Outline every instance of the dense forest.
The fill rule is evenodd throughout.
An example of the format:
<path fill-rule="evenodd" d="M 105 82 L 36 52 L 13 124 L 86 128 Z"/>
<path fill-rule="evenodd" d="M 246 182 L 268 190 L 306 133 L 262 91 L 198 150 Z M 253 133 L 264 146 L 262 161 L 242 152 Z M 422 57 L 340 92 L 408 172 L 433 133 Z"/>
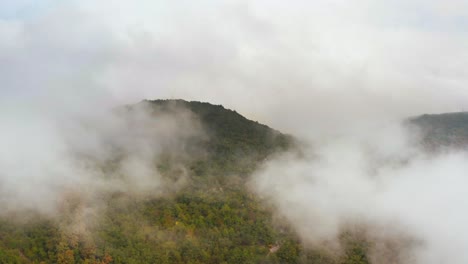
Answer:
<path fill-rule="evenodd" d="M 105 205 L 92 218 L 83 213 L 82 197 L 70 195 L 64 202 L 57 215 L 52 217 L 34 212 L 18 212 L 2 216 L 0 220 L 0 263 L 217 263 L 305 263 L 358 264 L 369 263 L 368 251 L 374 245 L 364 236 L 344 230 L 340 238 L 343 249 L 339 254 L 302 243 L 288 224 L 275 216 L 269 204 L 253 194 L 246 185 L 249 175 L 266 159 L 272 155 L 297 148 L 294 138 L 247 119 L 236 112 L 219 105 L 178 100 L 158 100 L 141 102 L 152 109 L 152 114 L 156 120 L 159 114 L 182 108 L 192 112 L 208 134 L 206 138 L 194 140 L 185 150 L 189 157 L 179 161 L 177 156 L 163 154 L 154 164 L 160 174 L 168 178 L 177 177 L 180 161 L 188 169 L 188 181 L 176 191 L 154 196 L 149 195 L 141 196 L 123 192 L 103 193 L 100 198 Z M 466 129 L 450 125 L 460 123 L 451 119 L 443 120 L 455 134 L 465 137 Z M 426 116 L 412 121 L 426 128 L 431 121 Z M 76 217 L 87 223 L 85 227 L 76 226 Z M 127 106 L 125 111 L 131 111 L 136 106 Z M 453 118 L 467 118 L 464 114 Z"/>

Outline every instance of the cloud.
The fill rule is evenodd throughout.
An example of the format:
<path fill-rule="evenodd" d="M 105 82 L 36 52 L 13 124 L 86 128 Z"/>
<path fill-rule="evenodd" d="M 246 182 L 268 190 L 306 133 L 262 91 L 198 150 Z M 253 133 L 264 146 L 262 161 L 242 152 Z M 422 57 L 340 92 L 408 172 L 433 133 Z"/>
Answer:
<path fill-rule="evenodd" d="M 468 95 L 464 86 L 466 82 L 466 36 L 455 26 L 438 22 L 437 1 L 406 1 L 388 2 L 363 1 L 300 1 L 286 4 L 279 1 L 229 1 L 221 3 L 206 1 L 198 3 L 141 1 L 137 3 L 122 1 L 72 1 L 59 5 L 53 5 L 33 20 L 20 19 L 4 22 L 0 35 L 3 45 L 0 50 L 2 75 L 2 94 L 16 94 L 19 98 L 43 96 L 48 104 L 50 97 L 58 97 L 57 101 L 69 100 L 81 102 L 92 100 L 114 104 L 137 101 L 143 98 L 178 97 L 222 103 L 254 118 L 291 132 L 302 128 L 285 114 L 321 120 L 312 113 L 330 111 L 333 124 L 341 122 L 344 114 L 335 105 L 345 105 L 342 110 L 350 108 L 364 119 L 370 112 L 382 113 L 386 111 L 399 116 L 428 112 L 463 110 Z M 361 98 L 374 97 L 372 105 L 364 106 Z M 414 24 L 411 18 L 425 15 L 424 19 Z"/>
<path fill-rule="evenodd" d="M 2 214 L 32 210 L 47 214 L 55 214 L 59 208 L 60 202 L 71 194 L 81 198 L 86 205 L 92 207 L 99 207 L 102 196 L 115 192 L 144 195 L 161 195 L 178 189 L 187 176 L 182 173 L 171 178 L 163 177 L 155 167 L 162 162 L 162 154 L 170 155 L 173 165 L 183 167 L 183 161 L 187 159 L 185 148 L 193 139 L 203 139 L 204 132 L 199 122 L 188 110 L 176 108 L 166 113 L 153 114 L 153 108 L 141 103 L 129 110 L 109 111 L 105 109 L 93 109 L 89 111 L 52 113 L 27 106 L 11 109 L 0 114 L 2 121 L 0 128 L 2 134 L 0 142 L 3 147 L 0 151 L 0 203 L 4 209 Z"/>
<path fill-rule="evenodd" d="M 444 254 L 456 255 L 462 264 L 467 257 L 455 250 L 466 245 L 464 228 L 455 219 L 465 219 L 460 210 L 465 199 L 459 196 L 465 166 L 460 162 L 464 154 L 424 159 L 408 147 L 404 132 L 390 125 L 404 117 L 424 113 L 466 110 L 468 102 L 468 60 L 466 26 L 466 1 L 410 1 L 330 0 L 308 1 L 196 1 L 101 1 L 81 0 L 55 3 L 36 11 L 34 16 L 0 17 L 0 92 L 1 139 L 0 163 L 3 199 L 15 199 L 24 204 L 30 201 L 54 204 L 57 192 L 65 185 L 74 185 L 89 179 L 89 173 L 66 155 L 70 149 L 81 148 L 97 157 L 108 152 L 102 145 L 107 137 L 115 137 L 117 146 L 136 146 L 145 153 L 144 145 L 112 132 L 125 129 L 125 125 L 104 114 L 104 122 L 92 118 L 97 112 L 119 105 L 139 101 L 144 98 L 178 98 L 207 101 L 233 108 L 249 117 L 313 142 L 321 159 L 300 161 L 290 158 L 277 161 L 258 174 L 258 191 L 271 196 L 268 191 L 280 186 L 281 199 L 273 200 L 295 222 L 306 223 L 300 227 L 320 237 L 331 235 L 345 218 L 358 217 L 381 223 L 396 216 L 415 236 L 425 238 L 429 249 L 438 249 L 422 256 L 443 259 Z M 379 160 L 400 160 L 416 154 L 407 165 L 399 167 L 373 166 L 376 152 Z M 137 155 L 122 168 L 130 172 L 141 166 L 141 178 L 147 175 L 145 160 Z M 94 135 L 80 125 L 67 127 L 65 120 L 84 120 L 98 129 Z M 436 216 L 431 211 L 432 204 L 446 216 L 431 226 L 426 219 Z M 422 200 L 414 199 L 414 190 L 421 190 Z M 440 202 L 431 200 L 438 192 L 442 196 Z M 306 224 L 311 218 L 319 225 L 312 227 Z M 11 5 L 12 1 L 2 1 L 0 8 Z M 452 175 L 445 181 L 439 180 L 447 174 Z M 287 182 L 278 175 L 288 175 Z M 456 238 L 449 244 L 449 234 Z M 437 243 L 435 234 L 443 238 Z"/>
<path fill-rule="evenodd" d="M 466 184 L 466 152 L 448 152 L 435 155 L 418 150 L 413 134 L 397 124 L 383 127 L 364 127 L 359 131 L 350 130 L 338 137 L 327 140 L 315 138 L 313 148 L 306 150 L 305 157 L 299 158 L 291 153 L 270 161 L 252 177 L 250 184 L 252 189 L 276 208 L 278 214 L 290 223 L 305 243 L 315 245 L 338 240 L 339 235 L 350 226 L 364 226 L 371 241 L 370 252 L 373 263 L 386 263 L 391 260 L 385 258 L 400 255 L 398 263 L 442 263 L 448 259 L 453 263 L 466 263 L 468 256 L 463 249 L 467 245 L 468 231 L 465 225 L 468 216 L 464 209 L 467 202 L 463 188 Z M 376 247 L 388 239 L 396 241 L 402 245 L 384 256 Z"/>

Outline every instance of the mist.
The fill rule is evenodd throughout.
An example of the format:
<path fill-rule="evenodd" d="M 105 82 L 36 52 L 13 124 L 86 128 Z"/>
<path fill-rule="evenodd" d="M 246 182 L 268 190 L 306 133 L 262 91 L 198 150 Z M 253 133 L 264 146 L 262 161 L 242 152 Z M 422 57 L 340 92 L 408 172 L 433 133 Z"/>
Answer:
<path fill-rule="evenodd" d="M 81 193 L 95 204 L 102 192 L 157 192 L 178 184 L 164 182 L 153 165 L 165 148 L 184 156 L 184 142 L 192 137 L 205 137 L 200 125 L 186 110 L 177 110 L 173 116 L 152 117 L 144 108 L 126 117 L 118 114 L 112 109 L 144 99 L 161 98 L 179 98 L 212 102 L 234 109 L 248 117 L 294 135 L 309 146 L 299 158 L 293 152 L 271 160 L 250 179 L 252 190 L 271 202 L 279 214 L 287 219 L 306 243 L 314 244 L 333 239 L 349 224 L 364 224 L 375 228 L 375 233 L 406 235 L 417 241 L 402 263 L 467 263 L 468 231 L 464 209 L 468 200 L 464 195 L 467 154 L 462 151 L 430 155 L 417 147 L 417 133 L 401 125 L 402 120 L 414 115 L 465 110 L 468 103 L 467 3 L 463 0 L 443 1 L 297 1 L 291 3 L 276 1 L 205 1 L 201 2 L 141 1 L 137 4 L 126 1 L 47 1 L 42 5 L 7 0 L 1 5 L 0 30 L 0 203 L 5 212 L 20 210 L 38 210 L 46 214 L 56 214 L 58 201 L 68 193 Z M 110 168 L 101 168 L 88 160 L 108 162 L 118 158 L 115 153 L 126 153 L 110 177 L 104 177 Z"/>
<path fill-rule="evenodd" d="M 315 144 L 300 157 L 294 154 L 287 154 L 269 162 L 253 176 L 251 185 L 255 192 L 275 206 L 278 214 L 294 226 L 297 233 L 306 244 L 314 245 L 338 241 L 340 235 L 350 227 L 357 225 L 369 230 L 373 263 L 386 263 L 391 262 L 378 252 L 378 245 L 389 238 L 408 244 L 392 253 L 394 260 L 396 254 L 403 253 L 405 257 L 395 263 L 443 263 L 449 260 L 454 263 L 466 263 L 468 256 L 462 249 L 466 246 L 468 231 L 465 224 L 468 216 L 464 209 L 467 203 L 463 186 L 467 183 L 466 174 L 467 170 L 466 161 L 468 153 L 458 150 L 431 153 L 421 149 L 413 130 L 396 122 L 393 126 L 372 128 L 372 136 L 366 133 L 353 134 L 351 130 L 332 140 L 323 140 L 316 138 Z"/>
<path fill-rule="evenodd" d="M 181 187 L 187 176 L 183 173 L 172 180 L 162 177 L 157 168 L 163 154 L 172 157 L 175 166 L 188 158 L 186 148 L 189 140 L 205 138 L 205 133 L 197 119 L 187 109 L 175 108 L 168 112 L 158 112 L 150 104 L 143 102 L 129 108 L 123 106 L 113 109 L 100 108 L 83 110 L 79 113 L 73 112 L 60 112 L 35 109 L 31 105 L 7 111 L 2 111 L 0 128 L 2 132 L 0 157 L 1 177 L 1 189 L 0 202 L 3 208 L 2 214 L 32 210 L 47 215 L 54 215 L 68 196 L 80 197 L 87 206 L 99 208 L 103 196 L 113 193 L 124 193 L 142 196 L 148 195 L 154 197 L 158 196 Z"/>

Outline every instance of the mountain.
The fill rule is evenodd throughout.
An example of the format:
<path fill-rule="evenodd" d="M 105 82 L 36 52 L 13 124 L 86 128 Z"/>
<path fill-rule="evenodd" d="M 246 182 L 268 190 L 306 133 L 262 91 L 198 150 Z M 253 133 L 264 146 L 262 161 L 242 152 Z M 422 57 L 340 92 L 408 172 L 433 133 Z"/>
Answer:
<path fill-rule="evenodd" d="M 93 205 L 86 204 L 87 198 L 76 194 L 66 195 L 58 213 L 52 217 L 29 212 L 26 218 L 20 213 L 0 217 L 0 263 L 262 263 L 295 263 L 303 253 L 298 239 L 288 227 L 274 223 L 271 210 L 249 191 L 246 185 L 248 176 L 271 155 L 292 149 L 296 146 L 293 137 L 246 118 L 235 111 L 207 103 L 178 100 L 146 100 L 136 104 L 116 109 L 116 113 L 129 123 L 126 129 L 131 138 L 148 134 L 140 129 L 151 131 L 153 124 L 135 124 L 141 109 L 150 114 L 151 119 L 145 122 L 167 122 L 168 115 L 171 119 L 190 119 L 182 122 L 191 122 L 200 133 L 187 132 L 182 145 L 171 143 L 163 144 L 163 150 L 154 161 L 155 174 L 160 174 L 167 190 L 157 190 L 145 194 L 118 192 L 104 193 L 99 196 L 99 207 L 91 209 L 99 212 L 89 219 L 83 218 Z M 113 176 L 129 150 L 114 145 L 115 155 L 105 160 L 92 161 L 92 157 L 77 155 L 90 166 Z M 180 188 L 173 188 L 181 174 L 185 175 Z M 176 120 L 176 130 L 192 129 L 179 124 Z M 276 247 L 274 254 L 269 251 Z"/>
<path fill-rule="evenodd" d="M 408 123 L 412 125 L 418 129 L 421 136 L 421 143 L 424 148 L 431 150 L 457 149 L 461 149 L 468 146 L 468 112 L 459 112 L 455 113 L 434 114 L 430 115 L 426 114 L 408 119 Z"/>
<path fill-rule="evenodd" d="M 204 144 L 200 144 L 196 147 L 204 149 L 207 156 L 194 162 L 190 166 L 195 175 L 205 175 L 215 173 L 221 175 L 236 174 L 242 176 L 246 176 L 253 171 L 260 162 L 275 152 L 279 152 L 284 151 L 291 147 L 294 143 L 293 137 L 279 132 L 255 121 L 250 120 L 244 117 L 235 111 L 227 109 L 220 105 L 213 105 L 208 103 L 198 102 L 189 102 L 182 100 L 156 100 L 150 101 L 146 100 L 141 103 L 146 105 L 155 110 L 154 114 L 171 111 L 174 109 L 186 109 L 193 113 L 200 122 L 204 130 L 208 135 L 208 140 Z"/>
<path fill-rule="evenodd" d="M 79 194 L 71 194 L 65 197 L 56 215 L 51 216 L 30 212 L 25 216 L 20 212 L 0 217 L 0 263 L 242 263 L 297 263 L 362 264 L 369 263 L 367 253 L 370 244 L 363 236 L 346 230 L 340 236 L 344 254 L 338 255 L 320 248 L 303 244 L 288 224 L 274 216 L 274 209 L 265 201 L 253 194 L 246 184 L 251 173 L 274 154 L 298 150 L 298 144 L 294 138 L 245 117 L 220 105 L 180 100 L 145 100 L 135 105 L 131 105 L 116 109 L 119 115 L 126 116 L 142 109 L 150 113 L 150 121 L 159 122 L 168 116 L 189 122 L 194 126 L 176 126 L 176 130 L 200 129 L 200 133 L 185 132 L 183 145 L 168 141 L 154 160 L 154 174 L 162 175 L 160 181 L 167 182 L 163 190 L 156 190 L 145 193 L 114 191 L 104 193 L 98 197 L 98 207 L 86 203 L 87 199 Z M 408 121 L 421 131 L 423 145 L 432 148 L 459 146 L 468 143 L 468 113 L 428 115 L 412 118 Z M 107 160 L 94 161 L 93 166 L 112 177 L 127 153 L 116 146 L 115 154 Z M 151 130 L 151 123 L 135 125 L 131 121 L 127 129 L 132 138 Z M 178 178 L 182 175 L 184 179 L 179 186 Z M 88 214 L 91 207 L 93 214 Z"/>

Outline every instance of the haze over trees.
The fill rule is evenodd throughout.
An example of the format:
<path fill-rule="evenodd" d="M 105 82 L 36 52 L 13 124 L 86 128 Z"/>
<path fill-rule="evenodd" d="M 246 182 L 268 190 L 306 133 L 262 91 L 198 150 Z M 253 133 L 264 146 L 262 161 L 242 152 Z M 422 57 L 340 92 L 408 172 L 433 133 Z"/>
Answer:
<path fill-rule="evenodd" d="M 202 133 L 190 134 L 177 149 L 171 149 L 174 145 L 164 145 L 152 161 L 153 171 L 159 182 L 167 182 L 163 190 L 157 188 L 139 192 L 112 188 L 97 195 L 100 204 L 96 207 L 87 201 L 86 192 L 63 191 L 59 205 L 54 215 L 30 209 L 11 210 L 1 215 L 0 226 L 0 263 L 310 263 L 351 264 L 370 263 L 371 257 L 369 252 L 384 248 L 388 258 L 395 263 L 406 263 L 400 256 L 405 250 L 401 245 L 411 246 L 411 240 L 404 237 L 375 238 L 365 226 L 348 226 L 340 232 L 337 243 L 339 247 L 324 244 L 310 244 L 302 238 L 288 221 L 277 214 L 273 203 L 253 191 L 249 185 L 251 175 L 268 160 L 287 151 L 301 157 L 301 147 L 296 139 L 246 118 L 236 112 L 219 105 L 179 100 L 155 100 L 116 109 L 117 114 L 125 116 L 137 112 L 143 107 L 156 122 L 163 117 L 181 118 L 180 112 L 189 113 L 191 121 L 201 125 Z M 409 121 L 426 131 L 421 142 L 434 146 L 445 146 L 460 145 L 468 139 L 468 133 L 465 125 L 466 113 L 435 116 L 422 116 Z M 89 161 L 92 157 L 79 154 L 76 158 L 85 160 L 108 177 L 114 177 L 129 150 L 117 146 L 111 160 Z M 178 124 L 176 128 L 187 128 Z"/>

